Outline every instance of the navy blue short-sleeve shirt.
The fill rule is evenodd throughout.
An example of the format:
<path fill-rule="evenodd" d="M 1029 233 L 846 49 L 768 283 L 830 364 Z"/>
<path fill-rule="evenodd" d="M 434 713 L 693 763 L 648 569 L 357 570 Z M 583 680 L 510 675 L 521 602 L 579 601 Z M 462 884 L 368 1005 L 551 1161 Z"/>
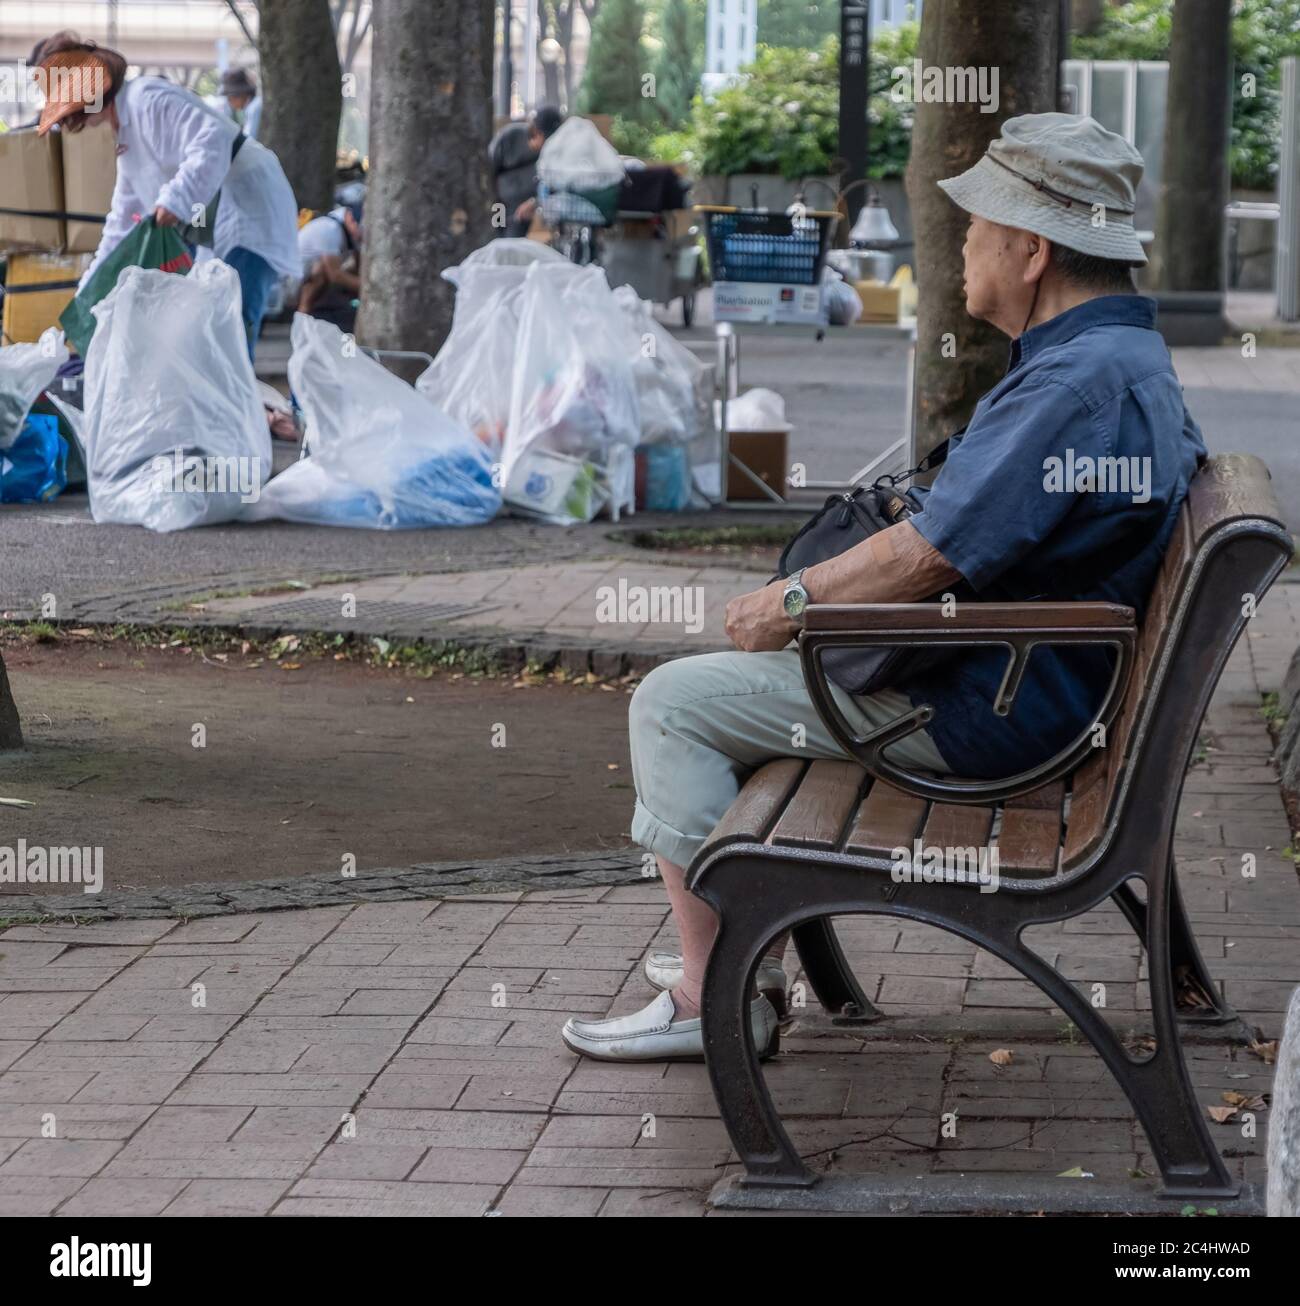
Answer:
<path fill-rule="evenodd" d="M 1167 347 L 1155 328 L 1155 304 L 1139 295 L 1109 295 L 1089 300 L 1026 332 L 1012 344 L 1008 373 L 978 403 L 962 437 L 957 438 L 912 524 L 976 590 L 1016 600 L 1101 600 L 1133 606 L 1141 616 L 1192 476 L 1206 451 L 1200 430 L 1187 411 Z M 903 685 L 913 703 L 931 703 L 937 711 L 928 731 L 953 772 L 975 779 L 1008 775 L 1051 757 L 1092 723 L 1112 673 L 1112 655 L 1102 648 L 1037 648 L 1008 717 L 997 717 L 991 708 L 1009 657 L 1004 649 L 975 650 Z"/>

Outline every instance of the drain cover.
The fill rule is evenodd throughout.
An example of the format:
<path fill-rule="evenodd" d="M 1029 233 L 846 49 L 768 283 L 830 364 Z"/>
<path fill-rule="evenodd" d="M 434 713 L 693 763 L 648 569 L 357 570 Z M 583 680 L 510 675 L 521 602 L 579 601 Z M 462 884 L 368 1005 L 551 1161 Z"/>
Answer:
<path fill-rule="evenodd" d="M 448 622 L 491 611 L 495 604 L 420 603 L 362 600 L 356 604 L 356 616 L 341 616 L 341 601 L 336 598 L 303 598 L 262 607 L 245 615 L 245 620 L 250 624 L 316 632 L 408 636 L 415 637 L 426 636 Z"/>

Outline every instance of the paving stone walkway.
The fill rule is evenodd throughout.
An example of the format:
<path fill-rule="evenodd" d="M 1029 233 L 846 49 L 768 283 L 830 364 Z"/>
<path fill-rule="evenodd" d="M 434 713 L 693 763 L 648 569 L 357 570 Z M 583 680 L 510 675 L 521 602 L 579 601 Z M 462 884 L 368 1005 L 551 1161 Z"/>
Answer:
<path fill-rule="evenodd" d="M 654 882 L 334 905 L 191 920 L 147 919 L 15 926 L 0 934 L 0 1214 L 705 1214 L 708 1189 L 733 1166 L 702 1065 L 611 1066 L 577 1060 L 557 1039 L 565 1015 L 633 1011 L 650 997 L 639 972 L 646 949 L 672 942 L 661 886 Z M 863 1029 L 833 1029 L 806 1008 L 797 1011 L 766 1077 L 798 1147 L 825 1172 L 923 1176 L 958 1195 L 962 1173 L 1083 1174 L 1137 1186 L 1155 1170 L 1143 1135 L 1099 1059 L 1031 985 L 962 941 L 927 928 L 874 917 L 842 922 L 846 952 L 887 1021 Z M 1216 981 L 1247 1023 L 1276 1038 L 1300 958 L 1300 893 L 1258 696 L 1277 685 L 1300 635 L 1300 585 L 1279 585 L 1228 666 L 1179 815 L 1178 857 L 1190 915 Z M 1114 909 L 1034 932 L 1030 940 L 1088 993 L 1105 984 L 1107 1011 L 1118 1028 L 1139 1038 L 1148 1028 L 1138 944 Z M 1266 1094 L 1273 1069 L 1238 1043 L 1210 1033 L 1185 1040 L 1202 1105 L 1223 1106 L 1225 1093 Z M 1257 1108 L 1253 1137 L 1239 1119 L 1213 1127 L 1233 1174 L 1259 1180 L 1268 1112 Z M 957 1113 L 956 1137 L 943 1137 L 942 1113 Z M 1256 854 L 1257 875 L 1241 875 L 1245 852 Z M 1001 1048 L 1013 1054 L 1006 1067 L 989 1060 Z"/>

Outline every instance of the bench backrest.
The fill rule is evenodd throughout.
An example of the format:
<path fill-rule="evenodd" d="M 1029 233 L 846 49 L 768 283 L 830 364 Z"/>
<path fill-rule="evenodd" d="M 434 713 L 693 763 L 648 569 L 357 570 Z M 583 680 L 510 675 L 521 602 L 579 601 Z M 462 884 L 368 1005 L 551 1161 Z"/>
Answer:
<path fill-rule="evenodd" d="M 1233 454 L 1213 457 L 1195 475 L 1141 623 L 1133 671 L 1122 707 L 1110 727 L 1108 742 L 1074 773 L 1061 864 L 1065 870 L 1089 858 L 1119 817 L 1132 788 L 1126 782 L 1142 764 L 1183 772 L 1221 669 L 1248 619 L 1246 595 L 1261 597 L 1290 556 L 1291 546 L 1265 465 L 1254 456 Z"/>

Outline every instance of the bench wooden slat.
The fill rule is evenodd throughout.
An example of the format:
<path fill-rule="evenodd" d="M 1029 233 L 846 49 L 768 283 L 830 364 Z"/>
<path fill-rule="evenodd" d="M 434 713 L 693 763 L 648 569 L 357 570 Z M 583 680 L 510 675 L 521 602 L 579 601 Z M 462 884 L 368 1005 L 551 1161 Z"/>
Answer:
<path fill-rule="evenodd" d="M 1065 787 L 1063 783 L 1058 782 L 1007 802 L 1004 807 L 998 839 L 999 869 L 1024 873 L 1055 874 L 1059 860 Z"/>
<path fill-rule="evenodd" d="M 834 849 L 856 805 L 866 779 L 865 771 L 857 762 L 820 760 L 811 763 L 795 795 L 779 819 L 771 838 L 772 844 L 784 846 L 794 845 L 826 850 Z"/>
<path fill-rule="evenodd" d="M 925 847 L 983 847 L 988 843 L 994 814 L 994 807 L 957 804 L 933 803 L 921 836 Z"/>
<path fill-rule="evenodd" d="M 859 809 L 844 845 L 845 852 L 888 857 L 894 848 L 903 847 L 910 849 L 924 819 L 928 805 L 925 800 L 905 793 L 884 782 L 877 781 L 872 786 Z"/>
<path fill-rule="evenodd" d="M 1067 866 L 1083 857 L 1100 840 L 1108 797 L 1107 778 L 1111 753 L 1109 749 L 1099 749 L 1075 774 L 1072 787 L 1070 809 L 1061 863 Z"/>
<path fill-rule="evenodd" d="M 701 852 L 723 841 L 763 842 L 771 829 L 790 795 L 795 790 L 807 764 L 799 759 L 780 759 L 768 763 L 755 772 L 714 829 Z"/>

